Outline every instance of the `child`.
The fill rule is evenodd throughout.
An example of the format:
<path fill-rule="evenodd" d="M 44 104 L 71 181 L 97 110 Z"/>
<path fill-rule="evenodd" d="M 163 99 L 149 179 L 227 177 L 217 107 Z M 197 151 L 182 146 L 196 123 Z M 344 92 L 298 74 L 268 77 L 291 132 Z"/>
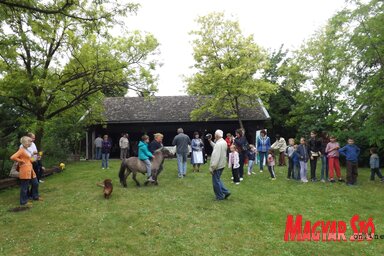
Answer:
<path fill-rule="evenodd" d="M 360 148 L 358 147 L 354 144 L 354 140 L 350 137 L 347 142 L 349 143 L 338 151 L 340 154 L 346 157 L 347 167 L 347 185 L 349 186 L 356 185 L 358 173 L 357 167 L 358 169 L 358 157 L 360 153 Z"/>
<path fill-rule="evenodd" d="M 143 135 L 142 137 L 142 141 L 139 142 L 138 147 L 139 148 L 138 155 L 139 159 L 145 163 L 147 174 L 147 178 L 149 182 L 153 182 L 155 181 L 152 177 L 151 169 L 151 165 L 150 158 L 152 158 L 154 157 L 150 151 L 149 152 L 148 146 L 149 140 L 149 136 L 147 135 Z"/>
<path fill-rule="evenodd" d="M 295 150 L 294 147 L 294 140 L 293 138 L 289 138 L 288 143 L 289 141 L 289 144 L 287 148 L 285 153 L 288 157 L 288 172 L 287 179 L 292 179 L 294 178 L 294 174 L 293 169 L 294 169 L 293 158 L 292 159 Z"/>
<path fill-rule="evenodd" d="M 341 177 L 340 167 L 339 160 L 339 154 L 338 149 L 340 148 L 339 144 L 336 140 L 336 136 L 330 136 L 330 141 L 327 145 L 325 149 L 325 153 L 327 154 L 329 167 L 330 177 L 330 182 L 335 182 L 334 177 L 334 169 L 335 169 L 337 177 L 340 182 L 344 182 L 343 181 Z"/>
<path fill-rule="evenodd" d="M 380 178 L 383 183 L 384 179 L 379 169 L 379 157 L 377 153 L 377 148 L 374 147 L 370 149 L 370 154 L 371 154 L 370 158 L 370 162 L 371 174 L 370 180 L 373 181 L 375 180 L 375 173 Z"/>
<path fill-rule="evenodd" d="M 298 147 L 296 152 L 297 152 L 299 158 L 300 168 L 300 173 L 301 181 L 305 183 L 309 182 L 308 181 L 307 176 L 307 163 L 309 159 L 310 155 L 310 151 L 308 146 L 306 145 L 306 141 L 304 137 L 303 136 L 300 140 L 300 144 Z"/>
<path fill-rule="evenodd" d="M 39 184 L 35 173 L 33 169 L 32 164 L 31 157 L 27 150 L 31 146 L 32 142 L 31 138 L 27 136 L 23 136 L 20 141 L 22 146 L 17 152 L 10 157 L 11 160 L 18 162 L 19 166 L 19 170 L 20 188 L 21 188 L 20 195 L 20 206 L 28 206 L 32 205 L 28 201 L 28 189 L 30 182 L 32 185 L 31 191 L 32 199 L 36 201 L 40 201 L 42 200 L 39 196 L 38 190 Z"/>
<path fill-rule="evenodd" d="M 248 175 L 255 174 L 253 171 L 253 167 L 256 159 L 256 147 L 252 144 L 249 145 L 249 150 L 247 150 L 248 164 Z"/>
<path fill-rule="evenodd" d="M 240 166 L 239 161 L 239 153 L 238 153 L 235 145 L 231 145 L 230 148 L 229 158 L 228 163 L 228 168 L 230 168 L 232 169 L 232 173 L 233 181 L 236 185 L 240 184 L 239 169 Z"/>
<path fill-rule="evenodd" d="M 293 169 L 293 174 L 292 174 L 295 178 L 296 180 L 300 180 L 300 168 L 299 155 L 297 153 L 298 145 L 296 144 L 294 144 L 294 151 L 292 155 Z"/>
<path fill-rule="evenodd" d="M 268 169 L 270 173 L 272 180 L 276 180 L 276 178 L 274 170 L 275 163 L 274 154 L 274 149 L 269 149 L 268 152 L 268 156 L 267 160 L 268 164 Z"/>

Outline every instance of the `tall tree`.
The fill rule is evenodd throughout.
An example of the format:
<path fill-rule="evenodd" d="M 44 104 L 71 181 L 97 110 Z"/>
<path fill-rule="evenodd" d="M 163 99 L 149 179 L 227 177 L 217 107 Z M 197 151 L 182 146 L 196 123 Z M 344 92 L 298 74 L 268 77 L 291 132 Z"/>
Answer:
<path fill-rule="evenodd" d="M 229 20 L 225 18 L 223 13 L 212 13 L 196 20 L 201 29 L 191 32 L 194 37 L 193 44 L 195 65 L 196 73 L 190 77 L 186 79 L 188 93 L 199 97 L 204 96 L 204 102 L 200 108 L 193 111 L 191 115 L 193 119 L 199 119 L 203 118 L 208 119 L 213 116 L 237 118 L 241 128 L 243 126 L 240 114 L 241 109 L 252 107 L 260 104 L 259 98 L 264 99 L 275 90 L 275 86 L 261 79 L 261 74 L 266 66 L 268 60 L 265 52 L 255 43 L 252 35 L 247 37 L 243 36 L 237 21 Z"/>
<path fill-rule="evenodd" d="M 83 8 L 88 8 L 87 15 L 93 15 L 94 19 L 89 20 L 60 14 L 50 14 L 14 8 L 3 8 L 0 14 L 0 95 L 11 99 L 15 105 L 31 118 L 27 121 L 35 127 L 38 147 L 44 135 L 45 122 L 72 108 L 82 104 L 86 101 L 95 104 L 101 104 L 92 97 L 100 92 L 112 95 L 124 95 L 130 89 L 149 94 L 155 90 L 156 76 L 152 74 L 158 64 L 155 59 L 158 42 L 152 35 L 142 35 L 138 32 L 126 33 L 126 37 L 113 38 L 109 32 L 123 10 L 129 12 L 131 8 L 116 4 L 112 5 L 109 1 L 81 1 L 67 9 L 73 13 L 80 13 Z M 52 3 L 63 3 L 56 1 Z"/>

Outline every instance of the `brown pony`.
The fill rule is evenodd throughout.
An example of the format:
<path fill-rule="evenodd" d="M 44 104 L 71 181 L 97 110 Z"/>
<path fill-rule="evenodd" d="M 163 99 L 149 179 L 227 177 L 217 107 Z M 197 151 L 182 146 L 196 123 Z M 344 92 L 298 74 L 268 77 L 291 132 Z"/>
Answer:
<path fill-rule="evenodd" d="M 137 173 L 146 174 L 146 168 L 144 163 L 137 157 L 130 157 L 122 161 L 119 173 L 120 182 L 122 186 L 127 187 L 127 183 L 126 180 L 128 176 L 132 173 L 132 178 L 135 182 L 137 186 L 141 186 L 140 185 L 136 178 Z M 168 157 L 172 155 L 168 149 L 162 147 L 154 152 L 154 157 L 151 161 L 152 172 L 152 176 L 155 181 L 154 182 L 155 185 L 158 185 L 157 178 L 163 168 L 162 167 L 165 157 Z M 150 181 L 145 181 L 146 186 Z"/>

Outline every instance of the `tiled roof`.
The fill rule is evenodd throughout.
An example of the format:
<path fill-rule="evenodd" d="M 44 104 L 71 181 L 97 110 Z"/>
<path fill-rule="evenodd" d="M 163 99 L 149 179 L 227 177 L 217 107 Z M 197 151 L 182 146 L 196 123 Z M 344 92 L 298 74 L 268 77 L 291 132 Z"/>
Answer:
<path fill-rule="evenodd" d="M 104 99 L 105 113 L 106 121 L 110 123 L 119 123 L 132 122 L 136 123 L 145 122 L 191 122 L 190 114 L 193 109 L 197 106 L 198 102 L 197 98 L 192 96 L 157 96 L 149 98 L 137 97 L 110 97 Z M 259 106 L 243 112 L 247 114 L 241 114 L 242 120 L 265 120 L 269 119 L 269 115 L 263 106 Z M 212 121 L 232 120 L 234 119 L 215 118 L 211 118 Z"/>

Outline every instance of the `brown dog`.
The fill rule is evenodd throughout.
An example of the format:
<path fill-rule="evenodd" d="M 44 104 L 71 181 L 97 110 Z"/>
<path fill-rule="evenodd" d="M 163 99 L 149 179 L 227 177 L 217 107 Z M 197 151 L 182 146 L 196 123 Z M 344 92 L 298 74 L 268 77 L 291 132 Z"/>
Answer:
<path fill-rule="evenodd" d="M 109 199 L 112 193 L 113 189 L 112 180 L 110 179 L 106 179 L 102 182 L 104 183 L 97 183 L 97 185 L 102 187 L 104 188 L 103 193 L 104 193 L 104 197 L 105 199 Z"/>

